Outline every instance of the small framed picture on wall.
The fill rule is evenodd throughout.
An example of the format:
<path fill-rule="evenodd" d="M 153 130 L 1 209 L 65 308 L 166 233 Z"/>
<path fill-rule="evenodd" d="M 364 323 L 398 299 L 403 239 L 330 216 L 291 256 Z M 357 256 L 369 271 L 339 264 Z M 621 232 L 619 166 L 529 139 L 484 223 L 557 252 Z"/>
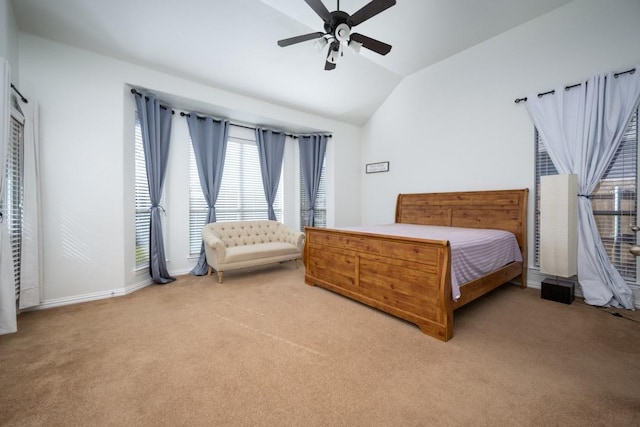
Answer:
<path fill-rule="evenodd" d="M 388 172 L 389 170 L 389 161 L 384 161 L 386 162 L 381 162 L 366 164 L 366 172 L 367 174 L 371 173 Z"/>

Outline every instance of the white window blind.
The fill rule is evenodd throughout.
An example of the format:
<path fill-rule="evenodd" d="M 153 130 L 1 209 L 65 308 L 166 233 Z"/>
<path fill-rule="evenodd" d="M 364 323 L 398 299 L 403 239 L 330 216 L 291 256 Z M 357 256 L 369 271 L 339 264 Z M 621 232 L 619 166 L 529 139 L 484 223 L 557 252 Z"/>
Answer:
<path fill-rule="evenodd" d="M 264 191 L 256 142 L 252 132 L 241 132 L 232 125 L 228 140 L 221 186 L 216 203 L 216 221 L 253 220 L 268 219 L 268 208 Z M 195 157 L 190 140 L 189 145 L 189 155 L 190 233 L 190 255 L 196 255 L 200 253 L 202 239 L 201 232 L 206 220 L 208 209 L 200 184 Z M 278 221 L 283 222 L 283 204 L 282 173 L 274 206 L 274 210 Z"/>
<path fill-rule="evenodd" d="M 636 243 L 636 235 L 632 231 L 630 227 L 637 224 L 638 134 L 638 112 L 637 110 L 626 130 L 619 147 L 614 157 L 591 197 L 593 211 L 603 244 L 612 263 L 627 282 L 631 284 L 636 284 L 637 268 L 636 259 L 629 251 L 630 246 Z M 535 130 L 536 158 L 536 201 L 535 224 L 535 265 L 539 267 L 539 188 L 541 176 L 559 174 L 550 159 L 539 133 Z"/>
<path fill-rule="evenodd" d="M 22 210 L 23 198 L 23 124 L 11 115 L 10 126 L 10 135 L 7 153 L 5 177 L 6 189 L 4 196 L 0 202 L 0 210 L 3 215 L 3 220 L 7 225 L 9 236 L 8 236 L 11 249 L 12 261 L 14 275 L 15 295 L 18 300 L 20 291 L 22 238 L 23 222 L 23 210 Z"/>
<path fill-rule="evenodd" d="M 190 221 L 189 228 L 190 255 L 199 255 L 202 241 L 201 231 L 206 221 L 208 211 L 208 207 L 201 188 L 195 157 L 191 140 L 189 140 L 189 217 Z"/>
<path fill-rule="evenodd" d="M 314 227 L 326 227 L 326 156 L 323 160 L 320 182 L 318 190 L 314 213 Z M 301 231 L 304 231 L 309 213 L 308 211 L 309 207 L 309 199 L 306 193 L 302 171 L 300 174 L 300 223 Z"/>
<path fill-rule="evenodd" d="M 149 194 L 148 183 L 146 172 L 146 165 L 143 146 L 140 120 L 136 112 L 135 133 L 135 215 L 135 237 L 136 245 L 135 249 L 136 267 L 140 268 L 148 265 L 149 261 L 150 229 L 150 214 L 151 202 Z"/>

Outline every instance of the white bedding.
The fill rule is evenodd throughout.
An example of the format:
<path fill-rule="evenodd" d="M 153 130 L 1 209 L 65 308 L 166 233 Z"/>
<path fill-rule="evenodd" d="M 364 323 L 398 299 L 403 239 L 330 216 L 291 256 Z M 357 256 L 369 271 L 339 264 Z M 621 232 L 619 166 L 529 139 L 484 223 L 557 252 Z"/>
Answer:
<path fill-rule="evenodd" d="M 394 223 L 381 225 L 366 226 L 342 227 L 338 229 L 360 232 L 435 240 L 448 240 L 451 248 L 451 283 L 453 300 L 457 301 L 460 296 L 460 286 L 495 270 L 509 263 L 523 260 L 515 235 L 509 231 L 490 229 L 481 229 L 405 224 Z"/>

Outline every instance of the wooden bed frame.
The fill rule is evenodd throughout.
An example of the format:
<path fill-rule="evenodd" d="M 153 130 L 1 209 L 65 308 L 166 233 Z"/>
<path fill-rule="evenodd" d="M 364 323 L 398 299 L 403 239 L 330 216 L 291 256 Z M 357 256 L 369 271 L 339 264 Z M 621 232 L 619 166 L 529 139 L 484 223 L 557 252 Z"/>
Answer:
<path fill-rule="evenodd" d="M 306 238 L 303 259 L 306 267 L 305 280 L 306 284 L 320 286 L 416 324 L 426 334 L 447 342 L 453 335 L 453 311 L 511 280 L 519 277 L 520 287 L 526 288 L 527 266 L 527 221 L 526 214 L 528 189 L 513 190 L 412 194 L 400 194 L 397 199 L 396 212 L 396 223 L 400 223 L 508 230 L 515 234 L 522 253 L 523 261 L 511 263 L 489 274 L 460 286 L 461 296 L 456 302 L 452 301 L 450 262 L 451 258 L 449 242 L 382 235 L 333 229 L 306 227 Z"/>

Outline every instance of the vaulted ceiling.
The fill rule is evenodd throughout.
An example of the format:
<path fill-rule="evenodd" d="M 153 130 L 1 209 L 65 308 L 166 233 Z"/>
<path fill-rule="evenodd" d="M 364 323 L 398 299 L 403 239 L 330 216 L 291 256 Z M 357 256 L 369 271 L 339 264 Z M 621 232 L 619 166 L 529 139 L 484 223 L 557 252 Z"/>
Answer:
<path fill-rule="evenodd" d="M 356 125 L 364 124 L 404 77 L 570 2 L 570 0 L 398 0 L 396 5 L 356 27 L 358 32 L 392 45 L 392 51 L 385 57 L 363 49 L 357 54 L 347 49 L 334 71 L 324 71 L 326 51 L 318 52 L 312 40 L 283 48 L 276 44 L 277 40 L 323 30 L 323 20 L 302 0 L 186 0 L 174 1 L 138 0 L 12 0 L 12 5 L 21 31 L 158 70 L 251 97 Z M 369 0 L 341 0 L 339 9 L 351 14 L 367 4 Z M 328 11 L 336 10 L 337 1 L 323 0 Z"/>

